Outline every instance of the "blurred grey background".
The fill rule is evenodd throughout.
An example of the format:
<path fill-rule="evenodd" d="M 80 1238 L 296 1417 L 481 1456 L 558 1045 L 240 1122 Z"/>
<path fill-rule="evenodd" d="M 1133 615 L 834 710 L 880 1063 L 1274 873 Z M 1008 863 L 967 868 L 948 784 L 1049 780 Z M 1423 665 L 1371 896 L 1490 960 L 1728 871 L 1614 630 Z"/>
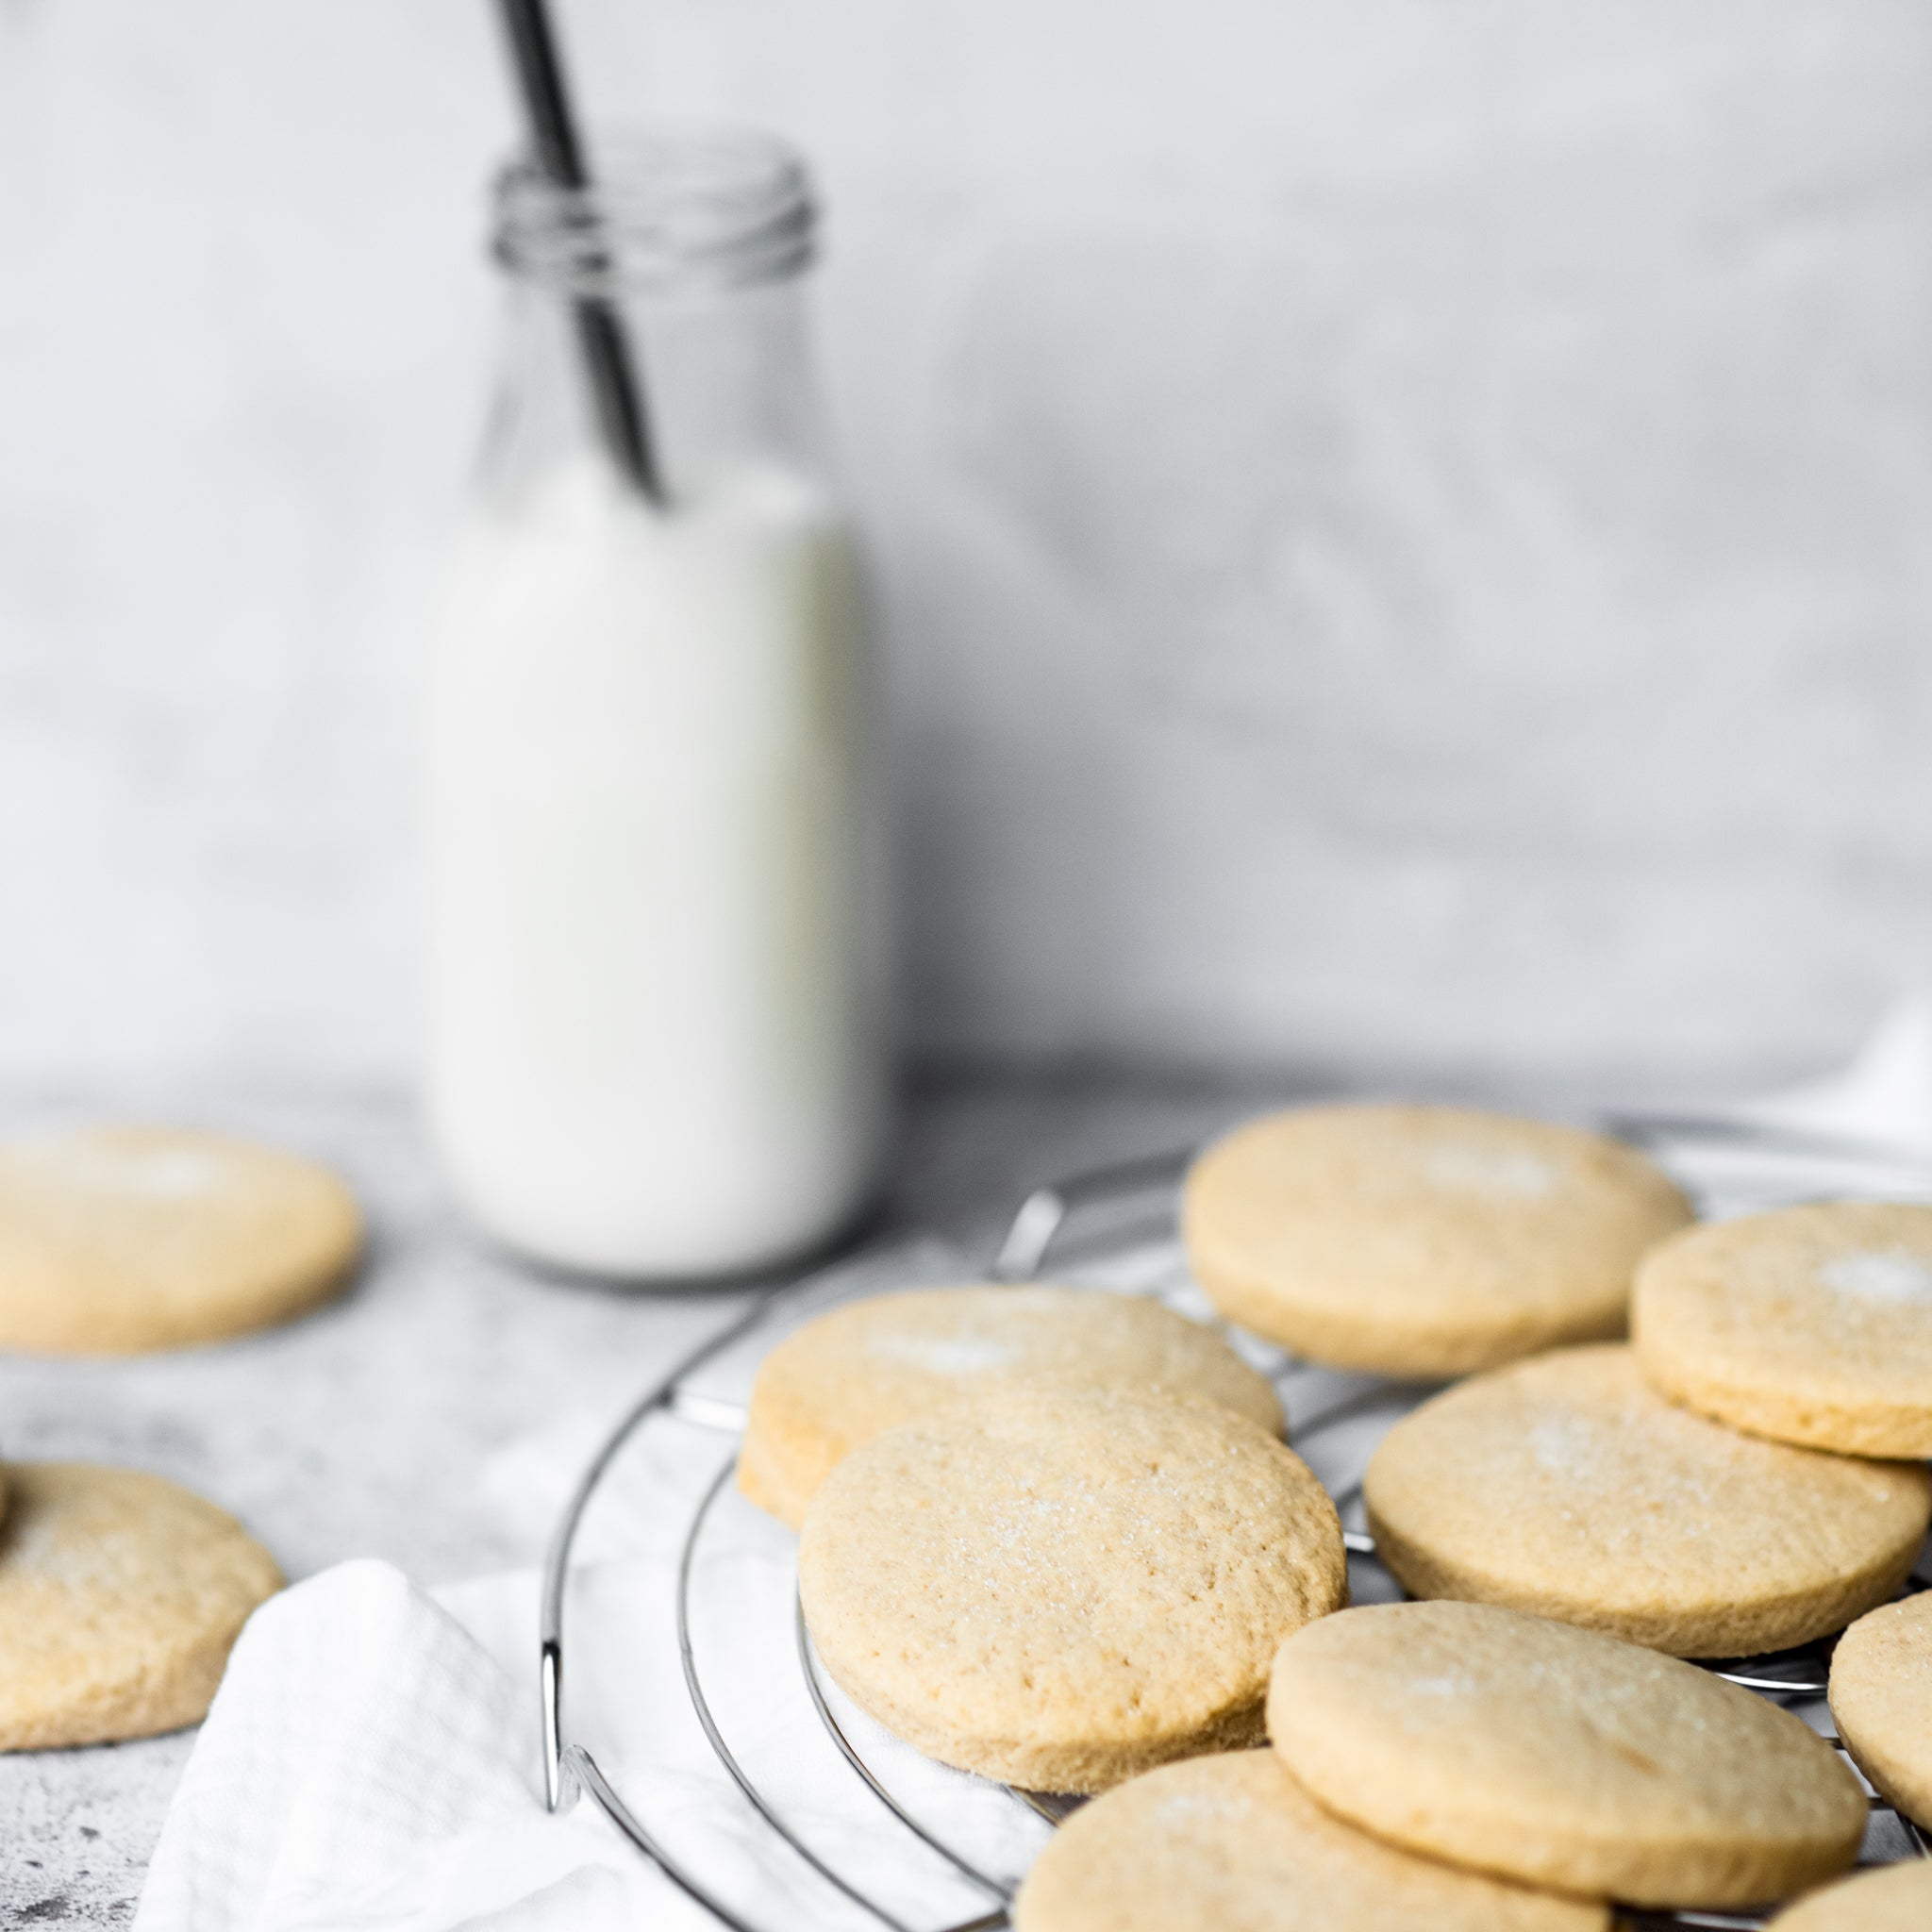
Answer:
<path fill-rule="evenodd" d="M 567 48 L 594 113 L 761 122 L 809 150 L 830 204 L 821 340 L 847 472 L 867 519 L 900 717 L 909 1033 L 928 1060 L 1138 1062 L 1713 1091 L 1835 1058 L 1932 953 L 1932 12 L 1904 0 L 562 0 Z M 392 1086 L 408 1078 L 413 1036 L 411 802 L 414 687 L 440 552 L 480 422 L 496 315 L 482 243 L 484 181 L 513 129 L 500 54 L 483 0 L 0 0 L 0 1076 L 21 1085 L 234 1077 Z"/>

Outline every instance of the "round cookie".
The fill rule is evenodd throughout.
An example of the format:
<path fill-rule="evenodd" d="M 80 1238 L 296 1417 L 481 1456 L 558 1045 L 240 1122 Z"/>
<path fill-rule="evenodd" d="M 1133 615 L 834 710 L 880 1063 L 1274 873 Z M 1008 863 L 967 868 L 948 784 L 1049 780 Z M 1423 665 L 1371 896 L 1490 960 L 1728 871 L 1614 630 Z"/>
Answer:
<path fill-rule="evenodd" d="M 1040 1854 L 1014 1901 L 1015 1932 L 1607 1932 L 1611 1917 L 1602 1906 L 1539 1893 L 1406 1854 L 1333 1818 L 1307 1795 L 1268 1751 L 1195 1757 L 1150 1772 L 1075 1811 Z"/>
<path fill-rule="evenodd" d="M 1917 1858 L 1855 1875 L 1798 1901 L 1770 1922 L 1774 1932 L 1924 1932 L 1932 1923 L 1932 1859 Z"/>
<path fill-rule="evenodd" d="M 215 1134 L 177 1129 L 105 1126 L 0 1143 L 0 1347 L 68 1354 L 130 1354 L 222 1339 L 285 1320 L 328 1298 L 341 1288 L 360 1251 L 361 1226 L 355 1202 L 336 1176 L 311 1162 Z"/>
<path fill-rule="evenodd" d="M 1932 1482 L 1924 1467 L 1840 1457 L 1747 1437 L 1670 1403 L 1646 1384 L 1628 1347 L 1608 1344 L 1562 1351 L 1494 1371 L 1436 1395 L 1395 1424 L 1370 1460 L 1363 1492 L 1378 1556 L 1413 1596 L 1493 1603 L 1591 1627 L 1686 1657 L 1751 1655 L 1787 1647 L 1835 1629 L 1891 1594 L 1909 1572 L 1932 1515 Z"/>
<path fill-rule="evenodd" d="M 252 1610 L 283 1585 L 274 1560 L 228 1514 L 175 1484 L 143 1473 L 75 1463 L 9 1464 L 12 1502 L 0 1541 L 0 1750 L 38 1749 L 130 1739 L 179 1728 L 204 1716 L 237 1635 Z"/>
<path fill-rule="evenodd" d="M 1346 1563 L 1336 1508 L 1306 1465 L 1277 1439 L 1219 1405 L 1056 1382 L 1022 1386 L 881 1435 L 839 1464 L 807 1509 L 799 1551 L 800 1601 L 821 1660 L 848 1694 L 890 1729 L 940 1761 L 1038 1790 L 1095 1791 L 1169 1757 L 1259 1740 L 1269 1668 L 1281 1637 L 1347 1601 Z"/>
<path fill-rule="evenodd" d="M 770 1352 L 755 1378 L 738 1472 L 738 1486 L 749 1499 L 795 1528 L 829 1471 L 851 1450 L 887 1429 L 1014 1381 L 1053 1374 L 1102 1384 L 1206 1396 L 1246 1416 L 1273 1434 L 1282 1430 L 1281 1407 L 1268 1380 L 1241 1360 L 1220 1336 L 1149 1298 L 1052 1286 L 915 1289 L 849 1304 L 815 1318 Z"/>
<path fill-rule="evenodd" d="M 1437 1379 L 1491 1366 L 1563 1342 L 1622 1336 L 1634 1267 L 1645 1250 L 1692 1218 L 1683 1194 L 1634 1149 L 1579 1130 L 1450 1107 L 1347 1105 L 1311 1108 L 1256 1120 L 1210 1145 L 1194 1163 L 1184 1188 L 1181 1225 L 1194 1275 L 1224 1315 L 1310 1360 L 1409 1378 Z"/>
<path fill-rule="evenodd" d="M 1650 1907 L 1723 1907 L 1781 1897 L 1849 1869 L 1857 1858 L 1869 1809 L 1862 1789 L 1828 1745 L 1790 1712 L 1694 1665 L 1591 1631 L 1480 1604 L 1428 1602 L 1364 1607 L 1324 1619 L 1290 1636 L 1275 1659 L 1268 1706 L 1269 1737 L 1289 1770 L 1320 1803 L 1352 1824 L 1410 1851 L 1544 1889 Z"/>
<path fill-rule="evenodd" d="M 1645 1375 L 1672 1399 L 1734 1425 L 1779 1441 L 1876 1458 L 1932 1457 L 1932 1206 L 1838 1203 L 1797 1207 L 1688 1230 L 1659 1246 L 1641 1265 L 1633 1303 L 1633 1340 Z"/>
<path fill-rule="evenodd" d="M 1851 1625 L 1833 1651 L 1827 1695 L 1840 1736 L 1856 1763 L 1883 1796 L 1907 1816 L 1932 1830 L 1932 1590 L 1873 1609 Z"/>

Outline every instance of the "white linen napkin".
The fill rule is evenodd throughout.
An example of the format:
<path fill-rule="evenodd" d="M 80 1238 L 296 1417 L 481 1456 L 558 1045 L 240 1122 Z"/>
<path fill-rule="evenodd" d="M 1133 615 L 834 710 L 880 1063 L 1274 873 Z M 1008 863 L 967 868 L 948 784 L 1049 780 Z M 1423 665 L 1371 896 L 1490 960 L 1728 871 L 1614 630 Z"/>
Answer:
<path fill-rule="evenodd" d="M 173 1802 L 134 1922 L 141 1932 L 599 1932 L 606 1927 L 712 1925 L 668 1889 L 589 1806 L 552 1819 L 537 1801 L 533 1701 L 524 1673 L 514 1677 L 459 1622 L 389 1564 L 367 1559 L 340 1564 L 266 1603 L 246 1626 Z"/>
<path fill-rule="evenodd" d="M 366 1559 L 339 1564 L 265 1603 L 243 1630 L 171 1807 L 134 1921 L 137 1932 L 716 1932 L 716 1922 L 661 1875 L 587 1797 L 556 1817 L 542 1807 L 537 1695 L 539 1572 L 519 1570 L 425 1593 L 391 1564 Z M 729 1452 L 730 1438 L 674 1424 L 647 1428 L 613 1467 L 577 1541 L 566 1617 L 566 1723 L 633 1807 L 694 1875 L 759 1924 L 841 1923 L 877 1928 L 780 1846 L 730 1781 L 691 1712 L 675 1624 L 677 1563 L 691 1504 Z M 899 1830 L 839 1759 L 806 1695 L 793 1646 L 793 1538 L 728 1491 L 718 1505 L 691 1584 L 717 1716 L 743 1762 L 823 1857 L 919 1922 L 954 1923 L 984 1914 L 996 1900 L 967 1885 Z M 893 1784 L 998 1877 L 1015 1879 L 1047 1830 L 1000 1789 L 927 1762 L 840 1701 L 842 1719 Z M 611 1420 L 574 1414 L 507 1446 L 479 1474 L 485 1498 L 538 1545 Z M 923 1241 L 841 1269 L 827 1295 L 918 1278 L 960 1278 L 961 1257 Z"/>
<path fill-rule="evenodd" d="M 170 1811 L 135 1920 L 137 1932 L 600 1932 L 604 1929 L 716 1927 L 616 1832 L 588 1797 L 555 1818 L 540 1803 L 535 1714 L 537 1572 L 486 1578 L 429 1596 L 389 1564 L 364 1559 L 337 1566 L 271 1600 L 245 1627 Z M 629 1803 L 689 1869 L 758 1924 L 795 1924 L 802 1891 L 825 1892 L 778 1844 L 730 1783 L 690 1713 L 672 1619 L 675 1568 L 661 1552 L 589 1565 L 575 1574 L 568 1621 L 566 1716 Z M 804 1697 L 791 1647 L 792 1569 L 789 1535 L 746 1506 L 701 1566 L 707 1636 L 733 1666 L 713 1688 L 718 1718 L 761 1785 L 830 1861 L 916 1919 L 923 1907 L 936 1924 L 975 1918 L 995 1902 L 931 1865 L 838 1762 Z M 847 1708 L 841 1714 L 894 1786 L 1000 1875 L 1017 1879 L 1046 1830 L 996 1788 L 929 1764 Z M 812 1923 L 839 1923 L 841 1900 L 814 1896 Z"/>
<path fill-rule="evenodd" d="M 1851 1062 L 1837 1074 L 1731 1109 L 1742 1119 L 1837 1134 L 1889 1146 L 1914 1157 L 1932 1157 L 1932 994 L 1915 994 L 1899 999 L 1888 1009 Z"/>
<path fill-rule="evenodd" d="M 608 1932 L 716 1926 L 625 1840 L 588 1799 L 553 1817 L 538 1797 L 536 1572 L 483 1578 L 428 1596 L 391 1565 L 363 1559 L 336 1566 L 263 1605 L 245 1628 L 173 1802 L 134 1922 L 135 1932 Z M 747 1914 L 778 1925 L 806 1916 L 799 1887 L 813 1887 L 812 1918 L 875 1925 L 800 1871 L 733 1788 L 691 1715 L 673 1621 L 680 1514 L 666 1519 L 664 1490 L 698 1486 L 723 1451 L 701 1438 L 641 1445 L 617 1477 L 577 1553 L 567 1626 L 566 1717 L 645 1820 Z M 803 1695 L 791 1641 L 791 1539 L 747 1506 L 727 1497 L 693 1584 L 731 1663 L 714 1675 L 720 1721 L 764 1789 L 840 1870 L 862 1875 L 917 1924 L 970 1919 L 991 1902 L 950 1874 L 907 1865 L 896 1832 L 837 1758 Z M 1732 1110 L 1738 1118 L 1852 1135 L 1932 1156 L 1932 1001 L 1894 1008 L 1850 1067 L 1835 1078 Z M 997 1790 L 919 1759 L 848 1708 L 841 1713 L 892 1780 L 995 1876 L 1022 1873 L 1046 1828 Z M 568 1417 L 503 1451 L 482 1473 L 485 1493 L 535 1537 L 549 1524 L 604 1428 L 599 1418 Z M 893 1280 L 946 1272 L 930 1247 L 883 1265 Z"/>
<path fill-rule="evenodd" d="M 553 1821 L 534 1803 L 528 1694 L 464 1627 L 387 1562 L 341 1564 L 272 1599 L 248 1620 L 172 1805 L 134 1923 L 143 1932 L 342 1932 L 354 1925 L 408 1932 L 486 1925 L 499 1930 L 686 1924 L 670 1913 L 639 1919 L 640 1860 L 583 1810 Z"/>

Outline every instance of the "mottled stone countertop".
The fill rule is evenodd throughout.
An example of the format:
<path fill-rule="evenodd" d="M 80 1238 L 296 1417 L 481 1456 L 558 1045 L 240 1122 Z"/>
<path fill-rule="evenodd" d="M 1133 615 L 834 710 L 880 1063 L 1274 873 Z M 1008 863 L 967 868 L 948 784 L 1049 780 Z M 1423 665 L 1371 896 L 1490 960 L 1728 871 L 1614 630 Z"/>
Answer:
<path fill-rule="evenodd" d="M 256 1135 L 334 1162 L 365 1202 L 375 1237 L 368 1268 L 344 1302 L 285 1329 L 226 1345 L 123 1362 L 0 1359 L 0 1446 L 14 1458 L 71 1457 L 152 1468 L 235 1510 L 296 1579 L 352 1555 L 387 1557 L 427 1585 L 533 1563 L 541 1555 L 541 1529 L 488 1507 L 477 1474 L 493 1452 L 570 1408 L 612 1410 L 642 1385 L 652 1366 L 727 1317 L 729 1295 L 617 1293 L 542 1278 L 480 1248 L 452 1217 L 403 1098 L 199 1094 L 140 1109 Z M 889 1225 L 937 1228 L 987 1252 L 1017 1199 L 1032 1182 L 1110 1158 L 1182 1145 L 1254 1106 L 1253 1098 L 1108 1081 L 950 1080 L 928 1082 L 908 1103 L 883 1214 Z M 192 1733 L 127 1744 L 0 1757 L 0 1924 L 112 1925 L 129 1921 Z M 6 1112 L 24 1123 L 51 1109 L 16 1104 Z"/>

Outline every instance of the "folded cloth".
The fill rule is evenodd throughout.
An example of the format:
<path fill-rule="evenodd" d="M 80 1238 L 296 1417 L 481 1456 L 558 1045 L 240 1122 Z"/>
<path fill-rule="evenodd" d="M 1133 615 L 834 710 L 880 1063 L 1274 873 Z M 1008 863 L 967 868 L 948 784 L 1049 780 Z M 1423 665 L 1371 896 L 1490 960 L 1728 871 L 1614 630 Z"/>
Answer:
<path fill-rule="evenodd" d="M 390 1565 L 366 1559 L 339 1565 L 271 1600 L 244 1628 L 166 1822 L 135 1923 L 137 1932 L 587 1932 L 716 1926 L 613 1829 L 591 1801 L 553 1818 L 538 1798 L 535 1686 L 537 1574 L 525 1571 L 453 1587 L 438 1604 Z M 700 1880 L 757 1924 L 790 1925 L 802 1920 L 801 1887 L 833 1924 L 867 1922 L 802 1869 L 734 1788 L 690 1710 L 673 1615 L 678 1566 L 662 1553 L 591 1564 L 572 1574 L 566 1718 L 628 1802 Z M 909 1915 L 929 1905 L 949 1924 L 980 1917 L 993 1901 L 884 1822 L 874 1799 L 839 1765 L 804 1693 L 791 1644 L 792 1568 L 790 1535 L 742 1504 L 700 1567 L 692 1589 L 704 1606 L 700 1655 L 728 1661 L 712 1688 L 715 1714 L 765 1792 L 832 1863 Z M 843 1720 L 900 1791 L 1009 1882 L 1024 1871 L 1046 1828 L 995 1788 L 925 1761 L 847 1707 Z"/>
<path fill-rule="evenodd" d="M 1882 1017 L 1851 1062 L 1838 1074 L 1730 1109 L 1742 1120 L 1837 1134 L 1888 1147 L 1912 1157 L 1932 1158 L 1932 995 L 1917 994 L 1899 999 Z"/>
<path fill-rule="evenodd" d="M 318 1574 L 266 1603 L 244 1628 L 171 1807 L 134 1921 L 136 1932 L 672 1932 L 717 1925 L 586 1800 L 554 1817 L 542 1806 L 537 1694 L 539 1573 L 525 1569 L 424 1592 L 391 1564 L 357 1559 Z M 566 1624 L 566 1726 L 685 1867 L 755 1923 L 877 1925 L 787 1852 L 732 1783 L 691 1710 L 675 1623 L 685 1525 L 730 1449 L 726 1436 L 669 1423 L 641 1430 L 609 1470 L 575 1550 Z M 932 1900 L 956 1922 L 982 1916 L 995 1901 L 895 1827 L 839 1759 L 804 1690 L 793 1641 L 793 1539 L 727 1491 L 689 1578 L 715 1712 L 747 1768 L 823 1856 L 914 1916 Z M 1046 1828 L 999 1790 L 925 1761 L 849 1709 L 843 1717 L 876 1761 L 1005 1880 L 1022 1873 Z M 509 1525 L 541 1539 L 613 1418 L 567 1415 L 503 1449 L 479 1474 L 485 1499 Z M 829 1295 L 961 1274 L 962 1257 L 930 1242 L 910 1242 L 849 1263 L 808 1292 Z"/>
<path fill-rule="evenodd" d="M 135 1920 L 137 1932 L 597 1932 L 603 1927 L 708 1925 L 587 1806 L 552 1819 L 537 1800 L 533 1697 L 460 1624 L 388 1563 L 363 1559 L 339 1565 L 270 1600 L 245 1626 L 174 1800 Z"/>
<path fill-rule="evenodd" d="M 1830 1075 L 1688 1117 L 1668 1115 L 1648 1121 L 1644 1139 L 1691 1191 L 1707 1219 L 1756 1211 L 1805 1198 L 1932 1200 L 1932 996 L 1905 997 L 1889 1008 L 1849 1064 Z"/>

